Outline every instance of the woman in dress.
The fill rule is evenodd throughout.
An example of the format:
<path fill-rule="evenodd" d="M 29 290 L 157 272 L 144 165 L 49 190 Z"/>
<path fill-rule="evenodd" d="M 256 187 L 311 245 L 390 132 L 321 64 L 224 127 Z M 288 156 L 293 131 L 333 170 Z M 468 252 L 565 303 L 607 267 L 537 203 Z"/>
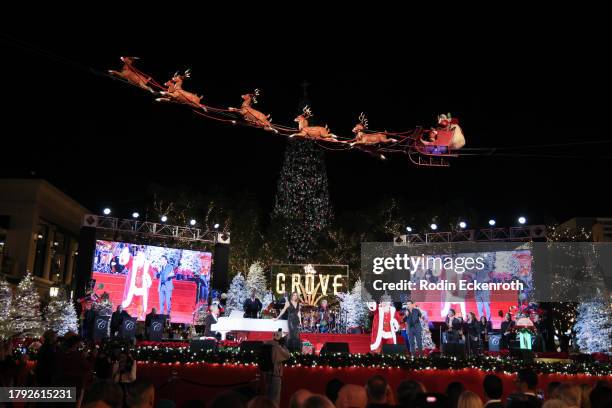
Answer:
<path fill-rule="evenodd" d="M 483 345 L 487 345 L 488 343 L 488 333 L 492 331 L 491 323 L 487 318 L 485 315 L 481 315 L 479 323 L 480 331 L 481 342 L 482 340 Z M 483 347 L 484 350 L 484 346 Z"/>
<path fill-rule="evenodd" d="M 422 339 L 423 349 L 428 349 L 432 350 L 436 348 L 436 346 L 432 339 L 431 331 L 429 326 L 430 324 L 427 313 L 423 310 L 421 310 L 421 315 Z"/>
<path fill-rule="evenodd" d="M 288 329 L 287 348 L 292 352 L 301 351 L 300 331 L 301 313 L 301 306 L 299 302 L 299 297 L 297 292 L 292 292 L 289 302 L 286 302 L 284 307 L 275 320 L 280 319 L 287 311 Z"/>
<path fill-rule="evenodd" d="M 480 325 L 478 320 L 473 312 L 469 312 L 467 318 L 467 323 L 466 325 L 468 337 L 469 351 L 471 355 L 480 355 L 482 352 L 480 337 Z"/>

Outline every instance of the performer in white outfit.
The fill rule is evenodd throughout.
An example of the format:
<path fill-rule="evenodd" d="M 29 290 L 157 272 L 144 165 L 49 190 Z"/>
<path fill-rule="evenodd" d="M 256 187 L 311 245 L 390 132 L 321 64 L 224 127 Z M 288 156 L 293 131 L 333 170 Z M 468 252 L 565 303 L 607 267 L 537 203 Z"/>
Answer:
<path fill-rule="evenodd" d="M 139 314 L 142 319 L 147 314 L 148 301 L 148 292 L 152 284 L 152 280 L 149 272 L 150 268 L 150 264 L 145 258 L 145 254 L 143 250 L 138 250 L 135 257 L 131 256 L 127 247 L 124 248 L 120 257 L 120 262 L 128 268 L 128 273 L 125 284 L 123 300 L 122 305 L 125 310 L 132 302 L 134 296 L 140 296 L 142 299 L 142 310 Z"/>

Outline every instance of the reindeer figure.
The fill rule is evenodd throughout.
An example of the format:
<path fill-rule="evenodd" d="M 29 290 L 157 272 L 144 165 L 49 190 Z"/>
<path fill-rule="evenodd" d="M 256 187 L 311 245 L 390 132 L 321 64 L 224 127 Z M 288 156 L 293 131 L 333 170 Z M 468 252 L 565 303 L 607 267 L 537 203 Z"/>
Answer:
<path fill-rule="evenodd" d="M 151 78 L 139 72 L 134 66 L 134 61 L 140 59 L 137 57 L 119 57 L 123 63 L 121 71 L 108 70 L 109 74 L 115 76 L 143 89 L 147 90 L 152 93 L 156 93 L 149 85 Z"/>
<path fill-rule="evenodd" d="M 240 108 L 229 108 L 230 111 L 235 111 L 242 115 L 245 121 L 255 126 L 265 128 L 263 129 L 277 133 L 279 131 L 272 127 L 270 115 L 267 115 L 253 108 L 252 105 L 257 103 L 256 97 L 259 96 L 259 89 L 255 89 L 254 93 L 252 93 L 241 95 L 243 102 Z"/>
<path fill-rule="evenodd" d="M 388 138 L 386 133 L 367 133 L 363 132 L 368 128 L 368 122 L 367 118 L 363 112 L 359 116 L 360 123 L 355 126 L 352 131 L 356 136 L 353 142 L 349 143 L 351 147 L 357 144 L 370 145 L 384 143 L 397 142 L 397 139 Z"/>
<path fill-rule="evenodd" d="M 194 106 L 198 108 L 202 108 L 205 112 L 207 110 L 200 102 L 202 97 L 190 92 L 183 90 L 182 86 L 185 79 L 191 76 L 189 68 L 182 75 L 177 71 L 169 81 L 164 84 L 167 88 L 167 91 L 159 93 L 163 96 L 155 100 L 159 102 L 171 102 L 185 104 Z"/>
<path fill-rule="evenodd" d="M 308 126 L 308 118 L 312 117 L 313 115 L 308 106 L 303 108 L 303 113 L 296 117 L 294 121 L 299 124 L 298 128 L 299 132 L 291 135 L 288 137 L 292 138 L 295 136 L 299 136 L 308 138 L 321 139 L 336 141 L 337 136 L 331 133 L 326 125 L 325 127 L 319 126 Z"/>

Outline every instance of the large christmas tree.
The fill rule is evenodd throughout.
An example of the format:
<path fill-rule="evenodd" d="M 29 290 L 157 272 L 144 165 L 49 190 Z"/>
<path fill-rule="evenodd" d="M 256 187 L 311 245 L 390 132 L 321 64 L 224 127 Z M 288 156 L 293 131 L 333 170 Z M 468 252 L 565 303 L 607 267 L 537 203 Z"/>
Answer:
<path fill-rule="evenodd" d="M 286 247 L 286 257 L 291 262 L 302 262 L 310 259 L 315 252 L 318 238 L 329 224 L 332 217 L 332 209 L 330 203 L 326 170 L 322 149 L 314 141 L 297 138 L 288 141 L 284 162 L 279 179 L 273 217 L 279 223 L 283 240 Z M 305 91 L 304 96 L 299 111 L 309 102 Z"/>
<path fill-rule="evenodd" d="M 9 323 L 9 313 L 11 308 L 12 300 L 12 290 L 8 282 L 0 275 L 0 340 L 4 340 L 12 336 Z"/>
<path fill-rule="evenodd" d="M 16 334 L 23 337 L 37 337 L 41 335 L 43 330 L 40 308 L 40 299 L 31 273 L 28 273 L 18 285 L 9 314 L 10 328 Z"/>
<path fill-rule="evenodd" d="M 62 336 L 69 332 L 78 333 L 77 314 L 73 304 L 66 296 L 65 291 L 61 290 L 56 297 L 52 299 L 46 307 L 44 312 L 45 324 L 46 328 L 53 330 L 59 335 Z"/>

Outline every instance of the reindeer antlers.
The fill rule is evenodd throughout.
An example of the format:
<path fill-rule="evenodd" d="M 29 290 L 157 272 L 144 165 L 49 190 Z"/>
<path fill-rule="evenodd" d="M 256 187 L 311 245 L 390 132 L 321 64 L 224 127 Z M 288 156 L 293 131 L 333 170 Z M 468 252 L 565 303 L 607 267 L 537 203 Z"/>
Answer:
<path fill-rule="evenodd" d="M 311 111 L 309 106 L 307 104 L 303 109 L 303 113 L 304 117 L 309 118 L 307 117 L 312 117 L 313 115 Z"/>
<path fill-rule="evenodd" d="M 368 121 L 366 116 L 364 112 L 361 112 L 360 116 L 359 117 L 360 123 L 365 127 L 363 128 L 368 128 Z"/>

